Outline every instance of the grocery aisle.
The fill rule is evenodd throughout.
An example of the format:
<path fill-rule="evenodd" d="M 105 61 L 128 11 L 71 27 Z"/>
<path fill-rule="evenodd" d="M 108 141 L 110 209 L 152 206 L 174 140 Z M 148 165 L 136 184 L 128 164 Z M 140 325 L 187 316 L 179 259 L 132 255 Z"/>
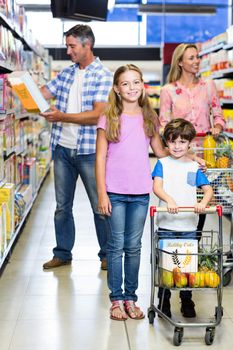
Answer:
<path fill-rule="evenodd" d="M 149 325 L 147 317 L 141 321 L 128 320 L 124 322 L 113 321 L 109 319 L 109 310 L 108 289 L 106 283 L 106 272 L 100 270 L 100 264 L 97 257 L 98 247 L 90 208 L 82 184 L 78 181 L 78 191 L 81 198 L 74 208 L 77 231 L 73 262 L 71 266 L 66 266 L 46 272 L 42 270 L 42 264 L 51 257 L 51 250 L 54 245 L 53 215 L 55 207 L 52 172 L 47 178 L 41 190 L 11 257 L 0 279 L 0 334 L 1 350 L 113 350 L 119 349 L 130 350 L 174 349 L 172 343 L 173 327 L 161 319 L 156 318 L 153 326 Z M 216 329 L 216 336 L 212 349 L 228 350 L 232 343 L 233 313 L 233 282 L 229 287 L 224 288 L 224 316 L 222 322 Z M 146 313 L 150 298 L 150 233 L 148 220 L 144 234 L 140 275 L 139 300 L 140 305 Z M 195 292 L 193 298 L 196 303 L 196 309 L 199 319 L 207 315 L 213 315 L 216 302 L 216 293 L 210 289 L 205 293 Z M 182 349 L 206 349 L 203 328 L 184 329 Z M 172 310 L 174 316 L 180 317 L 178 296 L 173 293 L 172 301 L 173 305 Z M 224 219 L 224 230 L 229 233 L 229 222 Z M 212 216 L 208 221 L 208 228 L 214 220 Z"/>

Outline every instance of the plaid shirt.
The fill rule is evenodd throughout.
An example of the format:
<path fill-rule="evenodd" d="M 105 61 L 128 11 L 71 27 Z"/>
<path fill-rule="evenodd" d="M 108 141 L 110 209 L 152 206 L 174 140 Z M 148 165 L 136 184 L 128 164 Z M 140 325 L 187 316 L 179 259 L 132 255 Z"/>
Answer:
<path fill-rule="evenodd" d="M 110 71 L 102 65 L 98 57 L 86 68 L 82 91 L 82 105 L 81 110 L 86 111 L 93 110 L 93 106 L 95 102 L 107 102 L 109 92 L 112 85 L 112 75 Z M 46 86 L 49 91 L 56 99 L 56 106 L 61 112 L 66 112 L 70 88 L 74 81 L 75 70 L 79 64 L 75 64 L 70 66 L 59 73 L 56 78 L 47 83 Z M 96 152 L 96 125 L 80 125 L 77 134 L 77 153 L 81 155 L 86 154 L 91 154 Z M 52 150 L 54 150 L 60 139 L 62 129 L 62 125 L 61 121 L 56 123 L 53 123 L 51 135 L 51 144 Z"/>

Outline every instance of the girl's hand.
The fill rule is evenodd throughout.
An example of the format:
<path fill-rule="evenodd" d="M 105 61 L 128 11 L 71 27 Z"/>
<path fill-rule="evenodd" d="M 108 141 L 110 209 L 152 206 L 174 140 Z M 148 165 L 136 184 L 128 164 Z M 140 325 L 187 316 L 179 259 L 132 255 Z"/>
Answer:
<path fill-rule="evenodd" d="M 195 214 L 196 213 L 203 213 L 205 211 L 206 205 L 201 202 L 197 203 L 196 203 L 194 207 Z"/>
<path fill-rule="evenodd" d="M 167 207 L 168 211 L 170 214 L 174 214 L 178 213 L 178 207 L 176 203 L 173 199 L 169 200 L 167 203 Z"/>
<path fill-rule="evenodd" d="M 206 172 L 207 169 L 206 162 L 205 160 L 197 156 L 195 156 L 194 159 L 199 165 L 199 167 L 202 172 Z"/>
<path fill-rule="evenodd" d="M 98 211 L 101 213 L 99 214 L 110 216 L 111 214 L 112 208 L 111 203 L 107 194 L 105 194 L 100 196 L 99 195 L 98 206 Z"/>

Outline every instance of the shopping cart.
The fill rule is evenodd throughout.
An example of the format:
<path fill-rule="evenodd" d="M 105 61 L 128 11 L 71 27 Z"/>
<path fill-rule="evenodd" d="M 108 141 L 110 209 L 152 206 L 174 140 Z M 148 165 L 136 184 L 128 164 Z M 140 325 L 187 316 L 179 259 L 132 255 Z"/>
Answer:
<path fill-rule="evenodd" d="M 228 163 L 226 168 L 218 168 L 216 167 L 207 169 L 206 173 L 205 173 L 213 189 L 214 195 L 210 205 L 221 205 L 224 215 L 228 216 L 230 223 L 230 241 L 228 250 L 224 253 L 223 272 L 223 286 L 227 286 L 231 281 L 231 274 L 233 267 L 233 160 L 232 149 L 229 153 L 229 158 Z M 216 160 L 215 165 L 218 165 L 218 156 L 224 152 L 224 148 L 218 147 L 224 142 L 227 146 L 229 143 L 229 139 L 224 133 L 220 135 L 217 139 L 217 145 L 215 149 L 204 149 L 202 146 L 203 141 L 203 137 L 205 137 L 206 133 L 197 134 L 197 137 L 193 143 L 192 148 L 195 153 L 202 158 L 204 158 L 204 152 L 212 151 Z M 197 196 L 200 201 L 203 195 L 203 191 L 201 189 L 197 189 Z"/>
<path fill-rule="evenodd" d="M 210 271 L 203 271 L 204 276 L 205 277 L 201 285 L 201 279 L 199 278 L 200 285 L 194 284 L 191 288 L 188 283 L 191 273 L 185 274 L 187 279 L 187 285 L 183 284 L 182 288 L 178 288 L 173 277 L 173 272 L 170 271 L 170 279 L 164 278 L 166 270 L 164 270 L 164 256 L 172 254 L 173 262 L 177 260 L 182 256 L 187 255 L 187 253 L 172 252 L 161 248 L 161 236 L 159 231 L 155 229 L 155 212 L 167 211 L 167 208 L 151 206 L 150 208 L 151 228 L 151 293 L 150 306 L 148 309 L 149 324 L 153 324 L 156 313 L 164 319 L 174 326 L 173 344 L 179 346 L 182 341 L 184 333 L 184 327 L 206 327 L 205 338 L 206 345 L 210 345 L 213 343 L 215 335 L 215 327 L 220 323 L 223 314 L 222 301 L 223 256 L 222 241 L 222 207 L 218 206 L 207 208 L 205 211 L 206 214 L 218 214 L 218 229 L 215 231 L 204 231 L 198 245 L 198 249 L 197 253 L 188 253 L 188 256 L 192 256 L 197 258 L 199 262 L 207 258 L 210 259 L 215 260 L 215 272 L 211 272 L 215 274 L 215 281 L 211 284 Z M 215 306 L 213 319 L 204 322 L 196 323 L 194 322 L 190 323 L 168 317 L 162 310 L 164 295 L 166 289 L 173 290 L 190 290 L 207 291 L 207 284 L 209 291 L 211 285 L 211 289 L 216 290 L 217 302 L 217 306 Z M 155 287 L 163 287 L 162 303 L 160 309 L 154 305 Z M 187 211 L 188 212 L 194 211 L 194 208 L 179 208 L 179 212 Z M 176 237 L 179 237 L 179 233 L 175 232 Z M 197 244 L 197 240 L 193 239 L 192 241 L 196 241 Z M 168 239 L 172 238 L 170 235 Z"/>

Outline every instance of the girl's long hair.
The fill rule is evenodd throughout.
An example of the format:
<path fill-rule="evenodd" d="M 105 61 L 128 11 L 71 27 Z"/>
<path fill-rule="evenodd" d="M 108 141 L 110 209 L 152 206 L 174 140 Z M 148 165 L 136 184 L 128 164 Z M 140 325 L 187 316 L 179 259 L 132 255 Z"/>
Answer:
<path fill-rule="evenodd" d="M 172 58 L 170 70 L 168 74 L 167 81 L 169 83 L 175 82 L 179 80 L 181 76 L 182 72 L 182 67 L 178 64 L 182 61 L 184 53 L 188 48 L 195 48 L 198 52 L 198 49 L 196 45 L 194 44 L 188 44 L 182 43 L 176 47 L 173 53 Z"/>
<path fill-rule="evenodd" d="M 106 137 L 108 141 L 113 142 L 118 142 L 119 140 L 121 126 L 120 123 L 120 117 L 123 111 L 123 105 L 120 96 L 115 92 L 113 87 L 112 88 L 109 94 L 107 107 L 105 111 L 106 121 Z M 156 113 L 153 109 L 149 101 L 149 99 L 144 89 L 138 101 L 139 105 L 142 109 L 142 111 L 144 122 L 144 127 L 145 133 L 148 137 L 152 137 L 156 131 L 159 126 L 159 122 L 158 117 Z M 118 68 L 115 73 L 113 79 L 113 86 L 116 86 L 119 84 L 120 75 L 128 71 L 132 70 L 139 73 L 141 81 L 143 82 L 142 72 L 138 67 L 132 64 L 128 64 Z"/>

